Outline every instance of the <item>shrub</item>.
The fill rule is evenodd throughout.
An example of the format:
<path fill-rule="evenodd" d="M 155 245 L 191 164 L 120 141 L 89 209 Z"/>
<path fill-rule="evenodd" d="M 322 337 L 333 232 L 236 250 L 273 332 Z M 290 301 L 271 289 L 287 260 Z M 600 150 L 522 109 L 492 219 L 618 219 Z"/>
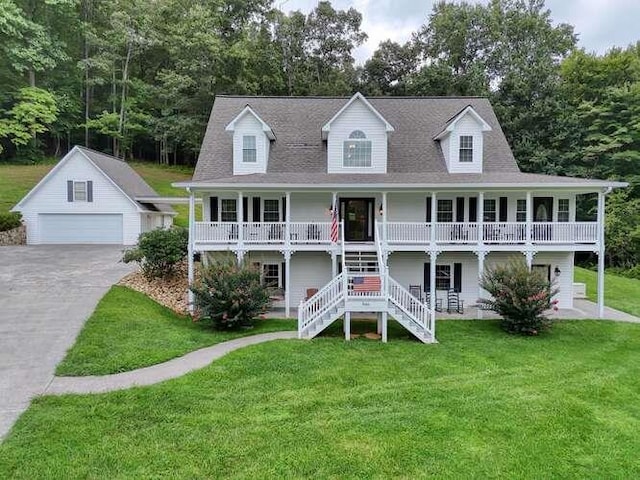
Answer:
<path fill-rule="evenodd" d="M 551 298 L 559 291 L 541 273 L 529 270 L 523 259 L 515 258 L 506 263 L 486 270 L 480 282 L 482 288 L 492 295 L 492 299 L 480 299 L 479 303 L 492 310 L 502 316 L 501 327 L 511 333 L 530 335 L 536 335 L 541 331 L 551 326 L 551 320 L 545 316 L 545 311 L 551 308 L 557 310 L 557 301 Z"/>
<path fill-rule="evenodd" d="M 180 227 L 173 227 L 169 229 L 156 229 L 148 232 L 142 233 L 139 237 L 137 246 L 124 252 L 122 261 L 126 263 L 132 262 L 137 262 L 140 266 L 143 273 L 146 278 L 165 277 L 172 275 L 178 262 L 182 260 L 186 257 L 188 250 L 188 233 L 187 229 Z"/>
<path fill-rule="evenodd" d="M 194 307 L 202 317 L 212 320 L 214 327 L 218 329 L 232 329 L 252 325 L 255 317 L 269 305 L 269 293 L 267 288 L 261 285 L 260 273 L 256 269 L 238 265 L 232 261 L 221 261 L 202 269 L 200 279 L 191 289 L 194 294 Z"/>
<path fill-rule="evenodd" d="M 0 232 L 8 231 L 21 226 L 22 222 L 21 223 L 22 215 L 18 212 L 7 212 L 5 213 L 0 213 Z"/>

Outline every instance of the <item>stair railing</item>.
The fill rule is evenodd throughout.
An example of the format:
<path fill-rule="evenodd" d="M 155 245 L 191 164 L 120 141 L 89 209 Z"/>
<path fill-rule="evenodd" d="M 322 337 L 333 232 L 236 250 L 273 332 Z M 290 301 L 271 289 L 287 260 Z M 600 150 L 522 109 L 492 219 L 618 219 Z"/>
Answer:
<path fill-rule="evenodd" d="M 427 305 L 419 300 L 400 284 L 392 278 L 388 276 L 387 278 L 389 287 L 388 292 L 389 296 L 389 300 L 394 306 L 402 311 L 416 325 L 424 329 L 425 333 L 433 334 L 433 328 L 431 313 Z"/>
<path fill-rule="evenodd" d="M 300 339 L 304 331 L 316 321 L 321 318 L 328 312 L 340 305 L 344 298 L 345 291 L 344 272 L 334 278 L 321 289 L 306 301 L 301 301 L 298 311 L 298 335 Z"/>

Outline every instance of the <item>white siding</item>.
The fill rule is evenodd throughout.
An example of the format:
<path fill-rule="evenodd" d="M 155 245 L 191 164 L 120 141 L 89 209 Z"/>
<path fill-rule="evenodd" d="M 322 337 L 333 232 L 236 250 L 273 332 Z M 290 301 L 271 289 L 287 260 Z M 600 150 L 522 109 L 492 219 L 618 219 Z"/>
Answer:
<path fill-rule="evenodd" d="M 128 245 L 136 244 L 141 227 L 141 219 L 140 214 L 135 205 L 77 150 L 54 174 L 45 181 L 24 204 L 20 209 L 27 227 L 27 243 L 32 244 L 38 244 L 42 242 L 38 226 L 38 214 L 45 213 L 66 213 L 89 214 L 123 213 L 123 244 Z M 91 180 L 93 184 L 93 202 L 67 202 L 67 180 L 86 181 Z"/>
<path fill-rule="evenodd" d="M 386 173 L 387 163 L 387 134 L 385 124 L 360 100 L 355 100 L 339 117 L 334 120 L 330 127 L 327 143 L 328 167 L 328 173 Z M 343 148 L 344 142 L 354 130 L 361 130 L 372 143 L 372 167 L 343 167 Z"/>
<path fill-rule="evenodd" d="M 141 219 L 142 232 L 147 232 L 159 228 L 168 228 L 172 226 L 173 222 L 173 217 L 169 215 L 165 215 L 157 213 L 140 213 Z"/>
<path fill-rule="evenodd" d="M 457 122 L 454 129 L 449 136 L 449 160 L 447 164 L 450 173 L 481 173 L 483 168 L 483 133 L 480 124 L 469 114 L 467 114 Z M 473 162 L 459 162 L 459 136 L 473 136 Z"/>
<path fill-rule="evenodd" d="M 248 112 L 234 124 L 233 141 L 233 175 L 240 175 L 266 172 L 268 160 L 269 140 L 262 129 L 262 125 L 252 114 Z M 247 163 L 243 162 L 243 136 L 250 135 L 255 136 L 256 140 L 256 163 Z"/>

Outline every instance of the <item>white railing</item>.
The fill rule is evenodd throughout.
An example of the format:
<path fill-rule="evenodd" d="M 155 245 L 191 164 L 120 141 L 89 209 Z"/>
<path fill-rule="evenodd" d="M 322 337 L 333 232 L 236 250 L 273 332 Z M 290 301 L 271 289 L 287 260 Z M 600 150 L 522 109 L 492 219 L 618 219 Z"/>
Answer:
<path fill-rule="evenodd" d="M 598 239 L 598 226 L 597 222 L 536 222 L 532 223 L 531 241 L 535 243 L 558 243 L 562 244 L 583 243 L 597 243 Z"/>
<path fill-rule="evenodd" d="M 384 284 L 383 277 L 383 273 L 349 273 L 347 276 L 347 293 L 348 297 L 363 298 L 361 297 L 372 298 L 379 298 L 384 296 L 384 292 L 383 288 Z M 376 282 L 374 287 L 370 282 L 371 281 Z"/>
<path fill-rule="evenodd" d="M 478 225 L 474 223 L 448 222 L 449 223 L 436 223 L 435 226 L 436 230 L 435 237 L 435 241 L 442 243 L 477 243 L 478 239 Z"/>
<path fill-rule="evenodd" d="M 234 243 L 238 241 L 238 224 L 234 222 L 195 222 L 195 242 L 218 243 Z"/>
<path fill-rule="evenodd" d="M 331 222 L 290 222 L 290 239 L 291 243 L 300 244 L 322 244 L 331 243 Z"/>
<path fill-rule="evenodd" d="M 406 314 L 416 326 L 423 328 L 425 333 L 432 334 L 433 328 L 431 314 L 426 304 L 422 302 L 414 296 L 400 284 L 392 278 L 388 276 L 388 295 L 389 301 Z"/>
<path fill-rule="evenodd" d="M 335 277 L 320 290 L 306 301 L 301 301 L 298 311 L 298 328 L 299 336 L 315 321 L 321 318 L 333 309 L 338 307 L 344 301 L 344 282 L 343 273 Z"/>
<path fill-rule="evenodd" d="M 429 223 L 407 222 L 387 222 L 387 242 L 390 243 L 417 244 L 422 244 L 429 243 L 431 239 L 431 226 Z"/>
<path fill-rule="evenodd" d="M 491 222 L 483 224 L 483 241 L 486 243 L 494 243 L 511 244 L 524 243 L 526 240 L 526 223 L 518 222 Z"/>
<path fill-rule="evenodd" d="M 285 222 L 271 222 L 269 223 L 263 222 L 257 223 L 243 223 L 243 240 L 245 243 L 258 244 L 283 243 L 285 239 Z"/>

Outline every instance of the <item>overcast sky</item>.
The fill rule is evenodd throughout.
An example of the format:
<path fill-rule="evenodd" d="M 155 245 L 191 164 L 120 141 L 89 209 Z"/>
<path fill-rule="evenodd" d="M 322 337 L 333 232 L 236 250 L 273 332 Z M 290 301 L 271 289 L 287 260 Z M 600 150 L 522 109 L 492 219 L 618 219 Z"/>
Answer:
<path fill-rule="evenodd" d="M 624 47 L 640 39 L 640 29 L 637 24 L 640 19 L 640 0 L 546 0 L 546 6 L 551 10 L 554 23 L 568 23 L 573 25 L 579 37 L 579 45 L 587 50 L 603 53 L 613 46 Z M 345 9 L 353 6 L 364 15 L 362 28 L 369 36 L 368 41 L 354 53 L 358 63 L 365 61 L 372 53 L 380 42 L 387 39 L 403 42 L 410 38 L 410 34 L 423 24 L 431 10 L 434 0 L 331 0 L 335 9 Z M 319 3 L 314 0 L 275 0 L 283 11 L 300 10 L 307 13 Z M 488 3 L 488 0 L 480 0 L 479 3 Z"/>

